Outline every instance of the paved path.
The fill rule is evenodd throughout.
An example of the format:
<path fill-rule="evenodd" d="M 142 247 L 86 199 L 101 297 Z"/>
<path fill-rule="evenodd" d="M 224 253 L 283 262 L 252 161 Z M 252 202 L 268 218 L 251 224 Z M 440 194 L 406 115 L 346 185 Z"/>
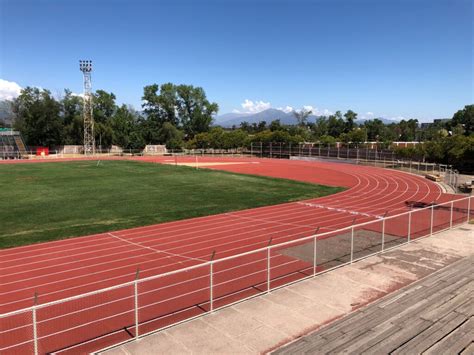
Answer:
<path fill-rule="evenodd" d="M 472 354 L 474 350 L 474 302 L 474 285 L 473 274 L 474 256 L 461 260 L 427 277 L 416 284 L 398 292 L 373 304 L 322 329 L 274 352 L 274 354 L 337 354 L 341 353 L 370 354 L 413 354 L 417 353 L 436 354 Z"/>
<path fill-rule="evenodd" d="M 209 354 L 254 354 L 271 351 L 306 334 L 324 327 L 345 316 L 354 317 L 365 311 L 362 306 L 378 301 L 393 312 L 400 313 L 391 309 L 398 304 L 383 297 L 402 289 L 412 298 L 419 294 L 412 291 L 424 287 L 424 292 L 434 296 L 448 286 L 450 282 L 455 284 L 433 301 L 430 297 L 430 302 L 437 302 L 440 306 L 454 294 L 459 293 L 458 298 L 466 300 L 469 296 L 466 289 L 473 285 L 463 284 L 469 273 L 450 278 L 446 281 L 436 284 L 437 277 L 441 275 L 447 266 L 458 262 L 462 263 L 474 254 L 474 225 L 465 225 L 459 228 L 416 241 L 381 255 L 374 256 L 347 266 L 342 267 L 308 280 L 274 291 L 267 295 L 249 300 L 200 318 L 110 350 L 107 354 L 155 354 L 178 353 Z M 410 315 L 409 298 L 406 305 L 407 309 L 398 319 L 400 323 L 399 328 L 404 328 L 412 322 L 404 316 Z M 428 314 L 429 319 L 418 321 L 417 331 L 436 322 L 435 314 Z M 427 285 L 422 286 L 418 283 L 410 289 L 406 287 L 430 275 L 435 275 L 429 290 Z M 354 327 L 360 329 L 369 320 L 362 316 Z M 389 331 L 389 326 L 382 322 L 375 331 Z M 449 319 L 450 324 L 459 324 L 460 318 Z M 341 333 L 336 333 L 335 337 L 340 337 Z M 382 323 L 387 328 L 382 330 Z M 459 328 L 462 333 L 466 328 Z"/>

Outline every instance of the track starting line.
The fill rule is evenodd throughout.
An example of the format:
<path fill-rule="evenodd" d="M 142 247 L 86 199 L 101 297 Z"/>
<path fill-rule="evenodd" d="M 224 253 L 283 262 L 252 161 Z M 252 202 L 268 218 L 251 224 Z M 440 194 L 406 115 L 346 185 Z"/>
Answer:
<path fill-rule="evenodd" d="M 375 215 L 367 213 L 355 211 L 348 210 L 341 208 L 325 206 L 320 204 L 316 204 L 305 202 L 297 202 L 297 204 L 303 205 L 309 207 L 317 208 L 346 213 L 353 215 L 363 216 L 368 217 L 380 219 L 383 219 L 384 217 L 379 215 Z"/>

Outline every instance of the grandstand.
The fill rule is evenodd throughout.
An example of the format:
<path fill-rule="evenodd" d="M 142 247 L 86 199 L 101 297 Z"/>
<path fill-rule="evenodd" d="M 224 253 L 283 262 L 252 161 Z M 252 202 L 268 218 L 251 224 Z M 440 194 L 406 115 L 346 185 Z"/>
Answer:
<path fill-rule="evenodd" d="M 7 128 L 0 128 L 0 159 L 12 159 L 27 158 L 27 150 L 23 140 L 21 136 L 20 132 L 11 130 Z"/>

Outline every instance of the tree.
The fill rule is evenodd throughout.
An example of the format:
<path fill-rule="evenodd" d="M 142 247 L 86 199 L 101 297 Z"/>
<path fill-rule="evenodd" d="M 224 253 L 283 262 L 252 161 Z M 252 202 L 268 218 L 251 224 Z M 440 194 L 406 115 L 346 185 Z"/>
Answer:
<path fill-rule="evenodd" d="M 294 111 L 292 112 L 297 121 L 298 125 L 301 126 L 305 126 L 307 123 L 309 117 L 312 113 L 312 111 L 307 109 L 303 107 L 300 111 Z"/>
<path fill-rule="evenodd" d="M 176 109 L 177 105 L 176 86 L 171 83 L 167 83 L 160 86 L 155 84 L 144 87 L 144 93 L 142 99 L 144 102 L 142 106 L 147 117 L 157 125 L 158 129 L 166 122 L 168 122 L 176 126 L 178 125 L 177 111 Z"/>
<path fill-rule="evenodd" d="M 198 133 L 209 131 L 210 126 L 212 122 L 212 116 L 218 112 L 218 107 L 217 103 L 212 103 L 208 101 L 204 90 L 200 87 L 195 87 L 191 85 L 175 85 L 171 83 L 167 83 L 160 86 L 155 84 L 144 87 L 144 94 L 142 98 L 144 102 L 142 106 L 148 119 L 155 123 L 157 129 L 160 129 L 165 122 L 170 123 L 176 127 L 183 129 L 188 138 L 191 138 Z"/>
<path fill-rule="evenodd" d="M 336 111 L 335 115 L 331 115 L 329 116 L 327 126 L 328 124 L 328 134 L 333 137 L 338 137 L 343 133 L 345 128 L 345 124 L 340 111 Z"/>
<path fill-rule="evenodd" d="M 60 115 L 61 110 L 61 106 L 54 98 L 48 90 L 30 87 L 26 87 L 13 102 L 13 111 L 15 115 L 14 127 L 21 132 L 27 144 L 33 146 L 54 146 L 62 143 L 62 139 L 63 127 Z"/>
<path fill-rule="evenodd" d="M 94 122 L 103 124 L 108 122 L 111 119 L 117 108 L 115 101 L 116 97 L 113 93 L 109 93 L 103 90 L 97 90 L 93 96 L 92 104 L 93 106 L 93 110 Z"/>
<path fill-rule="evenodd" d="M 73 94 L 69 89 L 65 89 L 63 98 L 60 100 L 64 129 L 64 144 L 71 144 L 76 145 L 83 144 L 83 101 L 81 97 Z"/>
<path fill-rule="evenodd" d="M 14 117 L 14 114 L 12 110 L 12 101 L 6 100 L 0 100 L 0 127 L 10 127 Z"/>
<path fill-rule="evenodd" d="M 377 141 L 384 140 L 385 126 L 382 120 L 375 118 L 377 119 L 365 121 L 364 124 L 367 134 L 367 140 L 370 141 Z"/>
<path fill-rule="evenodd" d="M 348 141 L 349 143 L 358 144 L 365 142 L 367 134 L 367 130 L 366 132 L 365 128 L 355 128 L 347 134 Z"/>
<path fill-rule="evenodd" d="M 464 129 L 464 134 L 467 136 L 471 135 L 474 131 L 474 105 L 466 105 L 463 109 L 458 111 L 453 115 L 452 124 L 453 127 L 457 125 L 462 125 Z"/>
<path fill-rule="evenodd" d="M 353 112 L 352 110 L 348 110 L 344 115 L 345 119 L 346 117 L 345 128 L 345 133 L 351 132 L 354 128 L 355 126 L 355 122 L 357 118 L 357 113 Z"/>
<path fill-rule="evenodd" d="M 324 145 L 331 145 L 336 143 L 336 139 L 332 136 L 328 135 L 324 135 L 319 138 L 319 143 L 323 144 Z"/>
<path fill-rule="evenodd" d="M 251 132 L 251 128 L 250 124 L 246 121 L 242 121 L 240 124 L 240 129 L 249 133 Z"/>
<path fill-rule="evenodd" d="M 312 125 L 312 130 L 316 139 L 324 135 L 328 134 L 328 118 L 323 116 L 318 118 L 313 126 Z"/>
<path fill-rule="evenodd" d="M 414 119 L 409 119 L 408 121 L 404 120 L 401 120 L 395 127 L 396 132 L 397 130 L 398 135 L 397 140 L 402 141 L 415 141 L 416 137 L 416 131 L 418 127 L 418 120 Z"/>
<path fill-rule="evenodd" d="M 283 130 L 283 125 L 282 127 L 281 122 L 278 118 L 277 120 L 272 120 L 269 126 L 270 131 L 278 131 Z"/>
<path fill-rule="evenodd" d="M 213 120 L 212 116 L 218 112 L 218 104 L 209 102 L 204 91 L 201 87 L 195 87 L 191 85 L 180 85 L 176 87 L 177 96 L 176 101 L 176 105 L 179 116 L 179 123 L 183 128 L 186 135 L 192 138 L 195 134 L 208 131 Z"/>
<path fill-rule="evenodd" d="M 247 133 L 244 131 L 239 129 L 237 130 L 232 131 L 228 132 L 225 132 L 223 136 L 223 148 L 226 149 L 233 149 L 243 147 L 245 143 L 247 137 Z"/>
<path fill-rule="evenodd" d="M 169 122 L 165 122 L 160 129 L 158 133 L 160 143 L 165 144 L 168 149 L 180 149 L 183 145 L 183 132 L 179 130 L 173 125 Z"/>
<path fill-rule="evenodd" d="M 123 148 L 130 148 L 131 142 L 131 135 L 133 131 L 136 131 L 136 127 L 138 124 L 138 114 L 131 108 L 124 105 L 118 107 L 115 113 L 110 121 L 110 126 L 112 130 L 112 144 L 116 145 Z"/>

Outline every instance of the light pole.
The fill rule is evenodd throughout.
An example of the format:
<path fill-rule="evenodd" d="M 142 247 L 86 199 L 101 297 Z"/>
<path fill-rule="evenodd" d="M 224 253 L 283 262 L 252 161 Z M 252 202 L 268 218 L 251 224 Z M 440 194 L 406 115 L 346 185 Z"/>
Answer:
<path fill-rule="evenodd" d="M 92 96 L 91 72 L 92 72 L 92 60 L 79 60 L 80 69 L 83 73 L 84 81 L 83 111 L 84 125 L 84 155 L 93 155 L 95 152 L 94 123 L 93 119 Z"/>

